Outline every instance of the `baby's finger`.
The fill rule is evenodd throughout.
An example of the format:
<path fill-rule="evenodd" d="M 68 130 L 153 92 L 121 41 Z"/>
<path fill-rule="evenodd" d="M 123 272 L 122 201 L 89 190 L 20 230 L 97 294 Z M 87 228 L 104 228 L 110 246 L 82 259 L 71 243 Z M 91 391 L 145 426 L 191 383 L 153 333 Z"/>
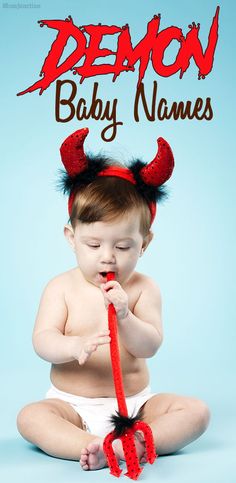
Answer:
<path fill-rule="evenodd" d="M 96 339 L 96 344 L 100 345 L 109 343 L 111 341 L 111 337 L 107 335 L 106 336 L 98 337 Z"/>
<path fill-rule="evenodd" d="M 91 344 L 86 347 L 84 347 L 83 351 L 79 358 L 79 364 L 82 365 L 87 361 L 90 356 L 97 348 L 97 344 Z"/>
<path fill-rule="evenodd" d="M 85 363 L 89 356 L 87 353 L 83 352 L 79 357 L 78 361 L 80 365 L 83 365 Z"/>
<path fill-rule="evenodd" d="M 109 335 L 110 331 L 109 329 L 104 329 L 104 330 L 98 333 L 97 335 L 98 337 L 106 335 Z"/>
<path fill-rule="evenodd" d="M 107 291 L 115 287 L 120 287 L 120 284 L 116 281 L 110 281 L 108 282 L 107 282 L 103 284 L 101 284 L 101 288 L 103 291 Z"/>
<path fill-rule="evenodd" d="M 85 353 L 88 354 L 89 354 L 95 351 L 96 350 L 98 345 L 97 340 L 96 341 L 89 343 L 84 349 Z"/>

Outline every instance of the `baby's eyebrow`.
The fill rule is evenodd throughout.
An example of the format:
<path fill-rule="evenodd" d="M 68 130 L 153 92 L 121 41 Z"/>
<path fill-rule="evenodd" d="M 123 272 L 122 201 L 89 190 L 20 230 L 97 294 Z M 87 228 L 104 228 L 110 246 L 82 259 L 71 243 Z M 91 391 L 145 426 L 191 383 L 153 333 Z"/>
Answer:
<path fill-rule="evenodd" d="M 117 239 L 118 242 L 123 241 L 133 241 L 133 238 L 129 237 L 125 237 L 123 238 Z"/>
<path fill-rule="evenodd" d="M 86 240 L 84 241 L 89 240 L 93 240 L 100 241 L 100 238 L 91 236 L 81 236 L 81 240 Z"/>
<path fill-rule="evenodd" d="M 83 241 L 90 240 L 97 241 L 101 241 L 103 240 L 101 237 L 101 239 L 97 237 L 89 236 L 81 236 L 81 240 Z M 116 240 L 116 242 L 127 241 L 131 241 L 132 243 L 133 239 L 134 238 L 128 237 L 123 237 L 125 238 L 120 238 Z"/>

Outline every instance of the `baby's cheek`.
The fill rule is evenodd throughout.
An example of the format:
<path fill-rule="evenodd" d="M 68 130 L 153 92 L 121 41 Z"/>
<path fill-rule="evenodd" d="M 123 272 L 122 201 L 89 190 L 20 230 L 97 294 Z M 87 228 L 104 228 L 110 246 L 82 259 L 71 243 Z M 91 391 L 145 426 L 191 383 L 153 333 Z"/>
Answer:
<path fill-rule="evenodd" d="M 126 263 L 127 267 L 135 267 L 137 263 L 139 256 L 139 255 L 135 253 L 137 252 L 135 252 L 131 254 L 128 259 Z"/>

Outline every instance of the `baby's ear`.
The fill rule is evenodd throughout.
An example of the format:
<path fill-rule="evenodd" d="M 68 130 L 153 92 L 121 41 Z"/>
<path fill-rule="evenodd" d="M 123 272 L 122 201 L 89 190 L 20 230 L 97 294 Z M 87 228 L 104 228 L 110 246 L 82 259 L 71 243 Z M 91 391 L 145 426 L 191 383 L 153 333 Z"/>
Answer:
<path fill-rule="evenodd" d="M 74 232 L 73 228 L 70 224 L 66 224 L 64 227 L 64 234 L 67 240 L 71 246 L 74 251 L 75 246 L 74 241 Z"/>
<path fill-rule="evenodd" d="M 145 237 L 143 241 L 142 248 L 142 253 L 144 252 L 152 240 L 154 235 L 152 231 L 150 229 L 149 232 Z"/>

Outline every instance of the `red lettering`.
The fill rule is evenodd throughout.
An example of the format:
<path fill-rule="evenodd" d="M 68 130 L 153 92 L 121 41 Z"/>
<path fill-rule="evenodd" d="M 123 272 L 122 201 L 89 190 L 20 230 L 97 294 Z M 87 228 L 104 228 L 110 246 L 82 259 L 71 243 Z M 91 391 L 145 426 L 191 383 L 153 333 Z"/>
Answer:
<path fill-rule="evenodd" d="M 139 86 L 145 74 L 146 68 L 147 68 L 151 52 L 156 40 L 160 23 L 160 15 L 156 16 L 148 23 L 147 29 L 147 33 L 141 41 L 137 44 L 135 48 L 132 47 L 132 43 L 128 25 L 124 26 L 122 34 L 118 37 L 118 42 L 117 63 L 120 67 L 127 58 L 129 69 L 134 71 L 134 64 L 140 59 L 139 75 L 138 84 Z"/>
<path fill-rule="evenodd" d="M 201 43 L 198 37 L 198 33 L 200 28 L 200 24 L 195 24 L 194 22 L 189 26 L 190 30 L 187 35 L 185 40 L 182 45 L 183 51 L 182 67 L 180 76 L 181 78 L 189 66 L 190 57 L 194 58 L 195 62 L 199 69 L 198 77 L 199 79 L 203 78 L 211 72 L 213 66 L 214 56 L 215 51 L 218 38 L 218 31 L 219 7 L 217 7 L 215 15 L 213 19 L 208 38 L 208 44 L 204 55 Z"/>
<path fill-rule="evenodd" d="M 192 57 L 199 69 L 198 78 L 203 78 L 211 72 L 213 65 L 215 51 L 218 39 L 218 20 L 220 7 L 217 7 L 215 15 L 213 19 L 208 38 L 208 44 L 204 53 L 198 36 L 200 25 L 193 22 L 189 27 L 189 31 L 185 38 L 180 28 L 172 26 L 158 33 L 160 22 L 160 14 L 152 19 L 147 26 L 147 33 L 133 49 L 132 43 L 128 24 L 123 27 L 100 25 L 89 25 L 78 28 L 74 24 L 70 16 L 65 20 L 43 20 L 39 21 L 41 27 L 45 25 L 58 31 L 57 37 L 53 43 L 41 69 L 41 79 L 25 90 L 17 94 L 20 95 L 40 89 L 39 95 L 64 73 L 70 70 L 81 76 L 80 84 L 86 78 L 98 75 L 113 74 L 113 81 L 124 71 L 134 71 L 134 65 L 139 61 L 139 72 L 138 87 L 144 78 L 150 57 L 153 68 L 158 75 L 165 77 L 171 76 L 180 70 L 180 79 L 188 68 Z M 177 40 L 181 44 L 175 60 L 170 66 L 163 63 L 165 51 L 173 40 Z M 103 36 L 118 34 L 116 51 L 100 47 Z M 77 45 L 73 52 L 60 64 L 59 63 L 70 36 L 74 39 Z M 112 55 L 116 56 L 113 64 L 104 63 L 95 64 L 96 59 Z M 75 66 L 85 56 L 83 65 L 77 67 Z M 89 37 L 88 46 L 85 32 Z"/>
<path fill-rule="evenodd" d="M 172 26 L 160 32 L 157 39 L 153 49 L 152 62 L 153 67 L 156 72 L 163 77 L 167 77 L 172 75 L 176 73 L 181 68 L 182 62 L 182 52 L 181 54 L 182 42 L 184 38 L 182 30 L 176 27 Z M 174 63 L 168 66 L 164 65 L 163 62 L 164 54 L 166 49 L 170 44 L 173 40 L 177 40 L 180 44 L 180 48 Z"/>
<path fill-rule="evenodd" d="M 108 49 L 100 49 L 100 44 L 104 35 L 113 35 L 121 32 L 123 30 L 120 28 L 115 26 L 97 25 L 99 26 L 89 25 L 83 27 L 85 32 L 90 35 L 90 39 L 89 44 L 85 52 L 85 60 L 83 66 L 74 68 L 74 73 L 81 75 L 80 83 L 82 83 L 85 78 L 89 77 L 103 74 L 107 74 L 117 72 L 117 66 L 110 64 L 92 64 L 97 58 L 112 55 L 116 56 L 117 52 L 114 52 Z M 127 70 L 127 67 L 123 66 L 119 71 L 123 70 Z"/>
<path fill-rule="evenodd" d="M 43 20 L 39 21 L 41 28 L 45 25 L 51 28 L 58 30 L 59 33 L 54 41 L 42 67 L 40 75 L 44 77 L 24 91 L 21 92 L 17 95 L 22 95 L 40 88 L 39 94 L 41 95 L 45 89 L 61 75 L 69 70 L 82 58 L 85 53 L 86 43 L 86 38 L 79 28 L 74 25 L 71 17 L 68 17 L 65 21 L 59 20 Z M 58 65 L 60 59 L 62 55 L 67 42 L 71 35 L 77 43 L 77 47 L 61 65 Z"/>

